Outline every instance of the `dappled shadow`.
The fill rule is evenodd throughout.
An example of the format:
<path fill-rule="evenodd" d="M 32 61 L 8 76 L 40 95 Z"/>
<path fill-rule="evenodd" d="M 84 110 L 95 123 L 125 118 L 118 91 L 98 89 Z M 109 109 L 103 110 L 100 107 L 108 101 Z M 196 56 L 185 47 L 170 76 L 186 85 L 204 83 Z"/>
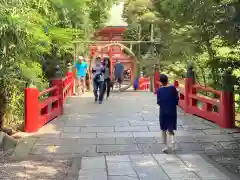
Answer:
<path fill-rule="evenodd" d="M 162 154 L 161 149 L 164 145 L 161 136 L 158 118 L 158 108 L 156 104 L 156 97 L 150 93 L 130 92 L 124 92 L 120 93 L 113 93 L 108 101 L 104 101 L 101 105 L 94 103 L 91 93 L 87 94 L 82 97 L 70 97 L 66 102 L 64 115 L 52 121 L 40 129 L 38 133 L 27 134 L 26 143 L 16 156 L 25 161 L 11 161 L 10 168 L 5 174 L 12 171 L 16 174 L 17 171 L 22 172 L 17 176 L 30 177 L 38 177 L 39 174 L 52 177 L 63 176 L 74 159 L 83 157 L 111 155 L 148 154 Z M 194 116 L 184 114 L 181 109 L 178 109 L 178 131 L 176 131 L 177 150 L 174 155 L 189 154 L 194 154 L 217 155 L 220 153 L 231 154 L 240 152 L 238 146 L 230 146 L 230 144 L 239 144 L 239 138 L 238 133 L 232 133 L 236 130 L 221 129 L 213 123 Z M 2 172 L 8 163 L 1 162 Z M 46 166 L 42 170 L 48 172 L 44 174 L 41 170 L 41 166 Z M 77 177 L 77 173 L 80 168 L 80 166 L 75 172 L 74 178 Z M 140 166 L 149 165 L 147 160 Z M 23 157 L 20 153 L 25 154 Z M 29 168 L 27 172 L 24 171 Z"/>
<path fill-rule="evenodd" d="M 71 165 L 71 162 L 67 160 L 60 160 L 44 159 L 44 158 L 41 160 L 28 160 L 20 161 L 8 160 L 6 163 L 6 160 L 0 160 L 0 179 L 16 180 L 34 180 L 32 179 L 41 180 L 53 180 L 60 179 L 64 180 L 67 178 L 67 174 L 68 170 Z"/>

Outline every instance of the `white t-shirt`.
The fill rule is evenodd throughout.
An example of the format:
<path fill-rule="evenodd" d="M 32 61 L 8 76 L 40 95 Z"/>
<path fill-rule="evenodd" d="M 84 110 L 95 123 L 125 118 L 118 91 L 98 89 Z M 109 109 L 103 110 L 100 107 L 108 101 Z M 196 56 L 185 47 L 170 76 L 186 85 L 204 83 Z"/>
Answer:
<path fill-rule="evenodd" d="M 99 76 L 99 81 L 101 81 L 99 82 L 104 81 L 104 72 L 103 74 L 104 67 L 101 65 L 95 65 L 93 68 L 93 80 L 97 77 L 95 76 Z"/>

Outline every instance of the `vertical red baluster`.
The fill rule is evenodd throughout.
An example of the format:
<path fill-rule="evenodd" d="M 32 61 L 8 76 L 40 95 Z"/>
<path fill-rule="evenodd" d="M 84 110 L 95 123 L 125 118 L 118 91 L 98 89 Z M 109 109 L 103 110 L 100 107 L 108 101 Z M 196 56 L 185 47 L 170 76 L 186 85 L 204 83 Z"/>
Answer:
<path fill-rule="evenodd" d="M 189 111 L 189 105 L 190 107 L 189 102 L 190 102 L 189 95 L 191 94 L 192 90 L 192 79 L 190 78 L 185 78 L 184 80 L 185 84 L 184 91 L 184 104 L 183 108 L 185 113 L 188 113 Z"/>
<path fill-rule="evenodd" d="M 26 88 L 25 91 L 25 132 L 31 133 L 29 132 L 35 132 L 38 130 L 39 126 L 40 111 L 39 110 L 39 93 L 37 89 L 35 88 Z"/>
<path fill-rule="evenodd" d="M 74 73 L 72 72 L 67 72 L 67 76 L 69 77 L 69 83 L 71 83 L 70 89 L 71 87 L 70 91 L 70 95 L 73 95 L 74 91 Z"/>
<path fill-rule="evenodd" d="M 53 81 L 52 79 L 52 84 L 53 88 L 55 86 L 57 87 L 57 91 L 53 92 L 53 96 L 58 96 L 58 100 L 59 98 L 58 103 L 59 113 L 60 113 L 59 115 L 63 114 L 63 106 L 64 100 L 63 85 L 63 80 L 61 79 L 54 79 Z"/>
<path fill-rule="evenodd" d="M 234 127 L 235 117 L 235 111 L 234 98 L 234 94 L 231 92 L 223 91 L 221 92 L 220 101 L 220 117 L 219 125 L 223 128 L 232 128 Z"/>

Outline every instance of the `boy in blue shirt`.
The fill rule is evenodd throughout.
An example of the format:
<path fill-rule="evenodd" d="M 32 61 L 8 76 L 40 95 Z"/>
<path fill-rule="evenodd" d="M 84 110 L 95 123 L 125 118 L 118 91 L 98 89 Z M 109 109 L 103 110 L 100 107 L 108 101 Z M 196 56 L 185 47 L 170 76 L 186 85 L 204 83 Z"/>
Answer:
<path fill-rule="evenodd" d="M 169 84 L 167 75 L 163 74 L 160 75 L 160 80 L 161 86 L 158 90 L 157 93 L 157 103 L 160 107 L 159 118 L 160 124 L 160 128 L 162 131 L 162 136 L 165 146 L 162 151 L 165 153 L 168 153 L 169 147 L 167 135 L 167 131 L 168 132 L 171 138 L 171 144 L 170 148 L 171 148 L 173 152 L 175 149 L 175 134 L 174 132 L 177 128 L 177 107 L 179 99 L 177 90 L 176 89 L 173 85 Z"/>
<path fill-rule="evenodd" d="M 76 64 L 75 63 L 76 73 L 77 83 L 78 95 L 80 95 L 82 91 L 83 94 L 85 90 L 86 81 L 86 77 L 88 66 L 89 65 L 85 62 L 83 57 L 81 56 L 80 55 Z"/>

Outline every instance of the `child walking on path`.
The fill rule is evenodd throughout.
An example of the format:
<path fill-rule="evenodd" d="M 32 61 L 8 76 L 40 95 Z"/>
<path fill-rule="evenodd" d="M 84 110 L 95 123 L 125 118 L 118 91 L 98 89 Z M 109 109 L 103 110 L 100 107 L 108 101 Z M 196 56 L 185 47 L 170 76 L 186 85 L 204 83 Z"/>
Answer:
<path fill-rule="evenodd" d="M 177 90 L 174 86 L 169 84 L 167 75 L 163 74 L 160 75 L 160 79 L 161 87 L 158 89 L 157 94 L 157 103 L 160 107 L 159 122 L 160 120 L 160 128 L 162 131 L 162 136 L 165 146 L 162 151 L 165 153 L 167 153 L 170 147 L 173 151 L 174 150 L 175 140 L 175 136 L 174 132 L 177 128 L 177 107 L 179 99 Z M 168 142 L 167 131 L 169 133 L 171 142 L 169 145 Z"/>
<path fill-rule="evenodd" d="M 107 57 L 105 57 L 103 61 L 103 66 L 105 70 L 104 77 L 104 87 L 103 94 L 107 93 L 106 94 L 106 98 L 107 100 L 110 94 L 111 85 L 111 81 L 110 74 L 111 72 L 110 65 L 111 67 L 110 63 L 111 63 L 109 58 Z"/>

